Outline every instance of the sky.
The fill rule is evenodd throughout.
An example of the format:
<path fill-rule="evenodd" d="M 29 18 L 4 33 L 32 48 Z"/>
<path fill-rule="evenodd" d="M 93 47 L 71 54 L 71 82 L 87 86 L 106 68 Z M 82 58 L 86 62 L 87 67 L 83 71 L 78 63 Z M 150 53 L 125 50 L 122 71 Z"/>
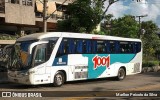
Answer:
<path fill-rule="evenodd" d="M 135 16 L 146 15 L 148 16 L 141 18 L 142 21 L 146 21 L 151 20 L 156 23 L 159 27 L 160 29 L 160 0 L 141 0 L 141 2 L 137 2 L 137 0 L 119 0 L 119 1 L 111 5 L 107 13 L 105 14 L 113 14 L 115 18 L 121 17 L 125 15 L 131 15 Z M 108 3 L 109 2 L 105 2 L 105 7 L 107 7 Z M 138 18 L 137 19 L 138 21 Z"/>

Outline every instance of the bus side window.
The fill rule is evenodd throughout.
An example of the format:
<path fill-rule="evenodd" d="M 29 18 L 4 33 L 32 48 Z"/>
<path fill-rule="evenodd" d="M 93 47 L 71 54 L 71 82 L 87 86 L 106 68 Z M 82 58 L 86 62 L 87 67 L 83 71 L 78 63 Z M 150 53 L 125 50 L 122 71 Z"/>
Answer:
<path fill-rule="evenodd" d="M 106 52 L 105 48 L 105 44 L 104 41 L 97 41 L 97 53 L 105 53 Z"/>
<path fill-rule="evenodd" d="M 110 41 L 110 53 L 115 53 L 115 42 L 114 41 Z"/>
<path fill-rule="evenodd" d="M 134 53 L 137 53 L 137 43 L 134 43 L 134 45 L 133 50 L 134 48 Z"/>
<path fill-rule="evenodd" d="M 75 47 L 76 43 L 74 39 L 70 38 L 66 38 L 68 39 L 63 39 L 59 47 L 58 51 L 58 55 L 69 54 L 74 54 L 75 52 Z"/>
<path fill-rule="evenodd" d="M 141 51 L 141 43 L 139 42 L 135 42 L 134 45 L 134 53 L 137 53 Z"/>
<path fill-rule="evenodd" d="M 97 41 L 96 40 L 92 40 L 92 53 L 97 53 Z"/>
<path fill-rule="evenodd" d="M 137 47 L 138 50 L 136 51 L 140 52 L 141 50 L 141 44 L 142 43 L 138 42 L 138 49 Z"/>
<path fill-rule="evenodd" d="M 35 58 L 35 63 L 34 61 L 35 65 L 35 66 L 39 65 L 45 62 L 46 60 L 46 49 L 45 45 L 38 45 L 38 47 Z"/>
<path fill-rule="evenodd" d="M 58 49 L 57 55 L 55 56 L 61 56 L 68 53 L 68 40 L 67 39 L 63 39 L 60 44 L 59 48 Z"/>
<path fill-rule="evenodd" d="M 58 55 L 60 55 L 64 54 L 64 43 L 63 40 L 60 44 L 58 51 Z"/>
<path fill-rule="evenodd" d="M 131 42 L 120 42 L 120 53 L 134 53 L 133 48 L 133 43 Z M 135 50 L 135 52 L 136 52 L 136 51 Z"/>
<path fill-rule="evenodd" d="M 105 49 L 106 53 L 110 53 L 110 45 L 109 41 L 105 41 Z"/>
<path fill-rule="evenodd" d="M 120 51 L 120 45 L 119 41 L 115 41 L 115 53 L 119 53 Z"/>
<path fill-rule="evenodd" d="M 128 53 L 133 53 L 133 43 L 130 42 L 128 45 Z"/>
<path fill-rule="evenodd" d="M 83 47 L 83 53 L 86 53 L 87 52 L 86 41 L 87 40 L 83 40 L 83 44 L 82 49 Z"/>
<path fill-rule="evenodd" d="M 120 42 L 120 53 L 124 53 L 124 47 L 125 47 L 123 43 L 124 42 Z"/>
<path fill-rule="evenodd" d="M 48 60 L 50 57 L 54 47 L 55 47 L 55 44 L 56 44 L 55 40 L 54 41 L 53 40 L 49 40 L 49 42 L 46 47 L 47 47 L 46 59 Z M 57 40 L 56 41 L 57 41 Z"/>
<path fill-rule="evenodd" d="M 75 44 L 76 44 L 74 40 L 75 39 L 68 39 L 68 53 L 73 54 L 75 53 Z"/>
<path fill-rule="evenodd" d="M 91 41 L 89 40 L 85 40 L 85 48 L 84 46 L 85 50 L 84 53 L 91 53 Z"/>
<path fill-rule="evenodd" d="M 83 42 L 82 47 L 82 51 L 83 49 L 82 53 L 87 53 L 85 54 L 91 53 L 91 41 L 89 40 L 82 40 Z"/>
<path fill-rule="evenodd" d="M 83 49 L 82 50 L 83 42 L 81 39 L 77 39 L 76 42 L 76 53 L 82 53 Z"/>
<path fill-rule="evenodd" d="M 127 47 L 128 42 L 120 42 L 120 53 L 127 53 L 128 48 Z"/>

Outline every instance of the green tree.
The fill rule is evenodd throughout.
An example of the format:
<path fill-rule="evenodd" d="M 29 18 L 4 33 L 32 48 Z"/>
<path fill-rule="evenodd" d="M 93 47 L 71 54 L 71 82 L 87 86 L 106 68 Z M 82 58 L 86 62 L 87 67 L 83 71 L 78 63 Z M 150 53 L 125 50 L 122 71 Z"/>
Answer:
<path fill-rule="evenodd" d="M 104 21 L 105 22 L 101 23 L 101 31 L 96 34 L 105 35 L 110 35 L 111 33 L 111 19 L 114 17 L 113 14 L 107 14 L 109 15 L 105 15 L 104 20 Z"/>
<path fill-rule="evenodd" d="M 129 15 L 124 15 L 126 16 L 117 19 L 113 19 L 111 22 L 112 27 L 111 34 L 109 35 L 116 36 L 124 37 L 133 38 L 137 38 L 138 36 L 138 31 L 139 29 L 138 24 L 135 19 L 131 16 Z"/>
<path fill-rule="evenodd" d="M 151 21 L 146 21 L 148 22 L 142 22 L 141 26 L 143 27 L 141 28 L 145 30 L 145 34 L 144 34 L 142 39 L 143 43 L 143 48 L 144 50 L 143 49 L 144 57 L 146 60 L 153 58 L 154 56 L 155 58 L 155 53 L 160 51 L 160 39 L 158 35 L 157 36 L 158 26 L 156 24 Z"/>
<path fill-rule="evenodd" d="M 108 10 L 108 8 L 114 3 L 118 1 L 116 0 L 117 1 L 113 0 L 74 0 L 76 1 L 71 4 L 69 4 L 67 8 L 67 12 L 69 15 L 70 16 L 69 19 L 60 21 L 58 21 L 57 27 L 58 31 L 62 31 L 77 32 L 84 32 L 91 33 L 102 20 L 104 18 L 105 14 Z M 103 12 L 104 7 L 104 3 L 105 1 L 109 1 L 109 4 L 105 10 Z"/>

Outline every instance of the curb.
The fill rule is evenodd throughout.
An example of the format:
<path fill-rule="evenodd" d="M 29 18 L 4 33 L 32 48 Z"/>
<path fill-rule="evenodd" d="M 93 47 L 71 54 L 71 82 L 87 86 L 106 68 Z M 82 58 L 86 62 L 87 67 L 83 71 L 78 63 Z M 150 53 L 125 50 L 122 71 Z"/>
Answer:
<path fill-rule="evenodd" d="M 0 84 L 9 83 L 8 79 L 2 79 L 1 81 L 0 79 Z"/>
<path fill-rule="evenodd" d="M 140 73 L 153 72 L 160 72 L 160 66 L 155 66 L 151 67 L 144 67 L 142 68 L 142 72 Z"/>
<path fill-rule="evenodd" d="M 0 72 L 0 84 L 3 83 L 8 83 L 9 82 L 7 74 L 7 72 Z"/>

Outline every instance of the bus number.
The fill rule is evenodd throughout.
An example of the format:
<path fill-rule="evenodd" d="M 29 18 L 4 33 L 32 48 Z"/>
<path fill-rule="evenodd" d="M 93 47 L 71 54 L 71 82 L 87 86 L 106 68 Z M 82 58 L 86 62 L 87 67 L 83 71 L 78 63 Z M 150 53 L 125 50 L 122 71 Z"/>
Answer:
<path fill-rule="evenodd" d="M 110 63 L 110 56 L 104 57 L 106 56 L 101 57 L 97 56 L 95 56 L 92 60 L 94 64 L 94 69 L 96 69 L 101 66 L 104 66 L 109 67 Z"/>

